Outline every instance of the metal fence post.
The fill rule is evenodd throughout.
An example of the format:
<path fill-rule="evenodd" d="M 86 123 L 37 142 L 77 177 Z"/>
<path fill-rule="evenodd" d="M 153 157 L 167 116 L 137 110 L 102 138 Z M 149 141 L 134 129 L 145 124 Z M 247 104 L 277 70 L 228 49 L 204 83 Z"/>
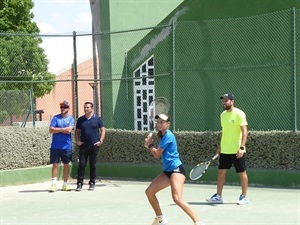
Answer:
<path fill-rule="evenodd" d="M 172 75 L 173 73 L 172 80 L 172 99 L 169 100 L 171 100 L 172 108 L 172 114 L 173 122 L 172 120 L 173 126 L 173 130 L 176 130 L 176 126 L 175 103 L 175 70 L 176 70 L 175 63 L 175 54 L 176 56 L 175 49 L 175 25 L 173 20 L 172 22 Z"/>
<path fill-rule="evenodd" d="M 294 86 L 294 122 L 294 131 L 297 131 L 297 60 L 296 43 L 296 11 L 294 6 L 293 11 L 293 51 L 293 68 Z"/>
<path fill-rule="evenodd" d="M 92 39 L 93 57 L 93 61 L 94 79 L 94 83 L 96 83 L 96 87 L 94 88 L 93 89 L 93 97 L 95 112 L 98 116 L 99 114 L 99 96 L 97 87 L 98 85 L 98 73 L 97 66 L 98 68 L 96 49 L 96 42 L 95 37 L 94 26 L 92 26 Z"/>
<path fill-rule="evenodd" d="M 75 118 L 77 119 L 79 117 L 78 112 L 78 79 L 77 62 L 77 57 L 76 40 L 76 31 L 73 31 L 73 49 L 74 57 L 73 66 L 75 85 Z"/>

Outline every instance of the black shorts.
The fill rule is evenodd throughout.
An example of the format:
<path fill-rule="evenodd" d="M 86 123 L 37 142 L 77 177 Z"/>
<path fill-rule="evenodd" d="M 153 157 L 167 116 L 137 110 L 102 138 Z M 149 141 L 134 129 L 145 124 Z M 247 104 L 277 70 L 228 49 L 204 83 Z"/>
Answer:
<path fill-rule="evenodd" d="M 186 171 L 183 165 L 180 165 L 180 166 L 172 171 L 164 171 L 164 175 L 165 174 L 170 178 L 173 173 L 179 173 L 184 175 L 185 177 L 186 175 Z"/>
<path fill-rule="evenodd" d="M 244 153 L 243 157 L 238 159 L 236 155 L 237 154 L 220 154 L 219 163 L 219 169 L 230 169 L 232 165 L 233 164 L 235 168 L 237 174 L 238 173 L 246 171 L 245 155 Z"/>

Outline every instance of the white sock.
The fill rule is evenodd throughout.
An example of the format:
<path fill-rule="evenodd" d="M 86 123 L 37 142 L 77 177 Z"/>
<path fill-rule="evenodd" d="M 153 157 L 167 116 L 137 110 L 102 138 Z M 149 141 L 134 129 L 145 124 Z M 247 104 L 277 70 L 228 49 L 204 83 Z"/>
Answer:
<path fill-rule="evenodd" d="M 156 217 L 161 219 L 165 217 L 162 215 L 159 215 Z"/>
<path fill-rule="evenodd" d="M 51 180 L 53 185 L 55 185 L 57 180 L 57 177 L 53 177 L 52 180 Z"/>
<path fill-rule="evenodd" d="M 67 185 L 67 181 L 65 181 L 64 180 L 63 185 Z"/>

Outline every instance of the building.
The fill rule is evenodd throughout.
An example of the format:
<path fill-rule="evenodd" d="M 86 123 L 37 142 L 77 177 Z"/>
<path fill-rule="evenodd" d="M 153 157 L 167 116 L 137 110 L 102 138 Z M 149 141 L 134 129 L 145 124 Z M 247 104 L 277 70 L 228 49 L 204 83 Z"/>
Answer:
<path fill-rule="evenodd" d="M 68 101 L 71 105 L 70 114 L 75 115 L 76 106 L 75 91 L 75 84 L 73 76 L 73 69 L 71 68 L 56 76 L 56 84 L 50 94 L 46 95 L 41 98 L 36 98 L 36 110 L 43 110 L 42 119 L 44 121 L 50 122 L 53 116 L 60 113 L 59 104 L 61 102 L 64 100 Z M 78 76 L 78 111 L 79 115 L 84 114 L 83 107 L 85 101 L 93 102 L 93 88 L 88 84 L 94 82 L 94 68 L 93 59 L 91 58 L 79 64 L 77 68 Z"/>

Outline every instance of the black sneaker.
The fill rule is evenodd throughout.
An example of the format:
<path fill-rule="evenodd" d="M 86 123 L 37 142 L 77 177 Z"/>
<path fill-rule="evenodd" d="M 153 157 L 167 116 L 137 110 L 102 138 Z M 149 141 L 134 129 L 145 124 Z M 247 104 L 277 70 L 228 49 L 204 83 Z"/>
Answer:
<path fill-rule="evenodd" d="M 82 189 L 82 184 L 81 183 L 77 184 L 76 192 L 77 191 L 81 191 Z"/>
<path fill-rule="evenodd" d="M 88 188 L 89 191 L 93 191 L 95 187 L 95 184 L 93 183 L 92 182 L 89 186 L 89 190 Z"/>

